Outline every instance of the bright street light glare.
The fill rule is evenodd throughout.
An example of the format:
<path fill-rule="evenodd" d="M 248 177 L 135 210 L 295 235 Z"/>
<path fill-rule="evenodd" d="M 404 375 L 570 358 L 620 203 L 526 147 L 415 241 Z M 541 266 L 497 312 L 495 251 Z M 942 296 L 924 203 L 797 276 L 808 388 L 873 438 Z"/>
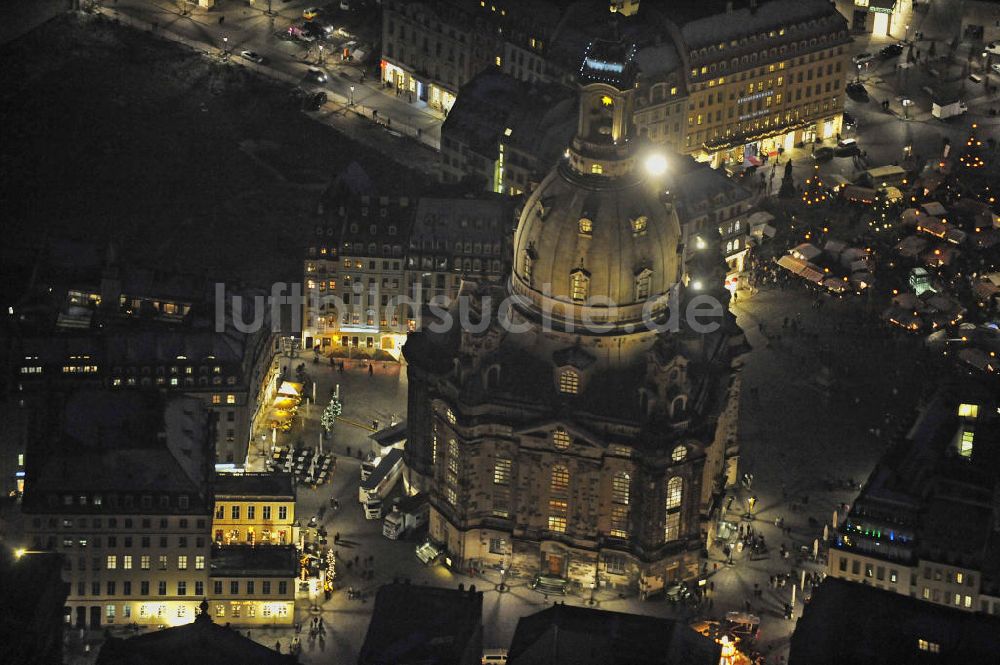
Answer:
<path fill-rule="evenodd" d="M 19 548 L 14 551 L 14 555 L 16 559 L 20 559 L 21 558 L 26 554 L 26 550 L 23 548 Z"/>
<path fill-rule="evenodd" d="M 663 154 L 657 153 L 646 158 L 644 165 L 646 170 L 650 175 L 657 176 L 664 174 L 667 168 L 667 159 Z"/>

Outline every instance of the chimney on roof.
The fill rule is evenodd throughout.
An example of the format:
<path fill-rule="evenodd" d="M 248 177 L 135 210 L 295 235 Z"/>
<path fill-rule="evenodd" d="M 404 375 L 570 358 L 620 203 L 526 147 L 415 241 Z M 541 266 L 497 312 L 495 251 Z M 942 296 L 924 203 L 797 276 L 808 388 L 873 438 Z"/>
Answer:
<path fill-rule="evenodd" d="M 730 15 L 733 11 L 733 4 L 732 0 L 728 0 L 726 3 L 726 13 Z"/>

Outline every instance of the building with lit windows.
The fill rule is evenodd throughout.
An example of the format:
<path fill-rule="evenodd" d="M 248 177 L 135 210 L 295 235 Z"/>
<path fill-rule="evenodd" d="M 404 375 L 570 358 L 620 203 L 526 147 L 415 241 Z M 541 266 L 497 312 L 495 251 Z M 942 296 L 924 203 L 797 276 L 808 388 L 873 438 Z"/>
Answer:
<path fill-rule="evenodd" d="M 840 132 L 846 81 L 854 72 L 848 47 L 851 40 L 845 18 L 826 0 L 708 0 L 696 4 L 628 3 L 610 14 L 607 2 L 584 1 L 568 3 L 542 55 L 555 71 L 573 72 L 592 40 L 618 35 L 635 44 L 636 82 L 632 121 L 638 139 L 712 163 L 713 167 L 739 168 L 760 163 L 798 145 L 836 138 Z M 523 184 L 496 177 L 500 162 L 506 167 L 512 160 L 510 142 L 495 138 L 495 134 L 512 126 L 496 120 L 476 124 L 463 120 L 460 126 L 489 127 L 480 141 L 486 147 L 474 148 L 469 158 L 459 159 L 469 141 L 448 143 L 448 131 L 442 133 L 443 177 L 453 179 L 469 174 L 488 178 L 496 191 L 507 193 L 531 192 L 534 177 L 545 173 L 551 164 L 544 161 L 525 163 L 530 172 Z M 458 97 L 484 95 L 472 76 L 454 89 Z M 498 117 L 515 94 L 513 89 L 497 92 Z"/>
<path fill-rule="evenodd" d="M 577 130 L 564 159 L 549 172 L 524 205 L 514 238 L 512 273 L 504 284 L 469 284 L 463 293 L 474 328 L 412 333 L 404 347 L 409 381 L 406 458 L 410 484 L 428 493 L 431 509 L 429 533 L 445 547 L 453 566 L 498 565 L 559 577 L 588 589 L 593 583 L 655 592 L 668 581 L 697 576 L 703 544 L 731 470 L 724 417 L 734 415 L 727 377 L 741 336 L 730 315 L 720 313 L 719 327 L 709 334 L 697 334 L 681 322 L 674 331 L 657 333 L 641 323 L 668 317 L 672 295 L 685 304 L 697 288 L 683 283 L 688 272 L 700 291 L 728 303 L 721 257 L 709 247 L 683 265 L 678 215 L 663 182 L 640 166 L 631 128 L 635 67 L 632 45 L 600 42 L 591 46 L 580 72 L 581 98 Z"/>
<path fill-rule="evenodd" d="M 942 389 L 920 415 L 908 434 L 895 443 L 880 461 L 832 538 L 827 572 L 830 576 L 899 593 L 959 610 L 1000 615 L 1000 531 L 997 520 L 1000 495 L 997 470 L 1000 466 L 1000 415 L 995 392 L 973 386 Z"/>
<path fill-rule="evenodd" d="M 55 294 L 53 309 L 36 308 L 36 318 L 19 320 L 15 349 L 15 379 L 25 405 L 48 400 L 53 393 L 100 388 L 126 392 L 165 392 L 194 397 L 204 402 L 218 423 L 212 432 L 216 462 L 242 466 L 246 461 L 253 430 L 277 387 L 276 340 L 271 328 L 269 306 L 262 315 L 260 327 L 244 332 L 255 319 L 254 297 L 264 293 L 247 291 L 215 293 L 215 284 L 207 279 L 143 269 L 120 264 L 111 251 L 101 265 L 87 266 L 68 279 L 50 265 L 39 265 L 40 285 Z M 248 326 L 236 326 L 236 317 Z"/>
<path fill-rule="evenodd" d="M 834 138 L 840 132 L 846 81 L 852 73 L 846 22 L 831 3 L 820 0 L 750 0 L 744 3 L 707 2 L 662 15 L 664 40 L 641 45 L 637 59 L 642 70 L 636 104 L 639 135 L 718 166 L 760 163 L 764 155 L 774 156 L 801 143 Z M 642 19 L 645 5 L 635 18 Z"/>
<path fill-rule="evenodd" d="M 911 0 L 840 0 L 836 3 L 841 13 L 848 19 L 853 33 L 862 34 L 871 34 L 878 37 L 888 37 L 902 40 L 910 37 L 916 29 L 910 30 L 908 25 L 920 18 L 913 14 L 914 4 Z M 967 9 L 963 6 L 963 15 Z"/>
<path fill-rule="evenodd" d="M 213 541 L 217 544 L 236 545 L 284 545 L 293 544 L 297 541 L 295 507 L 296 494 L 292 477 L 288 473 L 269 472 L 265 473 L 224 473 L 216 474 L 213 485 L 214 495 L 214 516 L 212 522 Z"/>
<path fill-rule="evenodd" d="M 405 250 L 413 220 L 416 200 L 405 196 L 378 196 L 367 176 L 359 166 L 352 164 L 332 185 L 324 198 L 322 216 L 306 254 L 304 269 L 306 298 L 303 339 L 304 348 L 319 348 L 346 357 L 376 357 L 383 353 L 396 358 L 407 333 L 415 323 L 412 311 L 403 298 L 406 292 L 405 265 Z"/>
<path fill-rule="evenodd" d="M 711 168 L 705 163 L 696 162 L 690 158 L 679 158 L 670 162 L 670 181 L 681 227 L 682 241 L 686 256 L 690 256 L 708 243 L 718 244 L 727 264 L 726 284 L 729 289 L 737 288 L 744 273 L 750 240 L 750 228 L 747 222 L 748 214 L 755 202 L 752 194 L 738 182 L 728 176 L 724 170 Z"/>
<path fill-rule="evenodd" d="M 502 196 L 485 194 L 477 197 L 457 198 L 440 198 L 424 197 L 419 200 L 415 220 L 408 244 L 406 270 L 409 296 L 419 302 L 451 302 L 457 297 L 464 280 L 480 281 L 501 279 L 509 267 L 510 241 L 514 219 L 511 199 Z M 417 314 L 417 328 L 421 327 L 422 308 Z"/>
<path fill-rule="evenodd" d="M 235 629 L 229 621 L 213 621 L 211 610 L 207 602 L 202 601 L 195 620 L 188 624 L 149 632 L 124 639 L 112 636 L 105 639 L 97 656 L 96 665 L 172 665 L 178 663 L 203 663 L 207 665 L 215 665 L 223 663 L 238 663 L 242 665 L 294 665 L 300 661 L 296 655 L 279 653 L 253 640 L 242 631 Z"/>
<path fill-rule="evenodd" d="M 575 129 L 576 117 L 575 101 L 569 89 L 562 86 L 546 85 L 529 85 L 497 70 L 491 69 L 479 74 L 461 88 L 459 99 L 441 128 L 441 178 L 444 183 L 470 180 L 487 191 L 515 195 L 531 191 L 545 172 L 561 157 Z"/>
<path fill-rule="evenodd" d="M 213 547 L 211 556 L 210 569 L 209 612 L 215 621 L 238 626 L 291 626 L 294 621 L 294 602 L 299 569 L 298 555 L 293 545 L 268 547 L 237 545 Z"/>
<path fill-rule="evenodd" d="M 550 35 L 556 30 L 560 20 L 560 6 L 567 2 L 534 2 L 527 4 L 505 0 L 425 0 L 418 2 L 388 0 L 383 3 L 381 78 L 402 94 L 427 103 L 432 108 L 448 113 L 454 104 L 460 88 L 485 69 L 496 68 L 520 80 L 542 83 L 558 80 L 563 73 L 546 55 Z"/>
<path fill-rule="evenodd" d="M 211 505 L 208 490 L 212 465 L 211 446 L 212 418 L 201 400 L 178 396 L 163 403 L 148 393 L 79 392 L 70 398 L 49 429 L 32 438 L 28 459 L 29 478 L 22 507 L 25 518 L 26 547 L 33 550 L 50 550 L 63 555 L 63 578 L 70 586 L 65 608 L 65 622 L 79 628 L 99 629 L 108 625 L 137 623 L 146 626 L 175 625 L 192 621 L 199 601 L 208 593 Z"/>
<path fill-rule="evenodd" d="M 828 577 L 813 590 L 810 602 L 806 604 L 790 641 L 789 665 L 838 665 L 842 663 L 974 663 L 995 661 L 1000 645 L 1000 618 L 979 613 L 964 612 L 942 606 L 929 605 L 913 598 Z"/>

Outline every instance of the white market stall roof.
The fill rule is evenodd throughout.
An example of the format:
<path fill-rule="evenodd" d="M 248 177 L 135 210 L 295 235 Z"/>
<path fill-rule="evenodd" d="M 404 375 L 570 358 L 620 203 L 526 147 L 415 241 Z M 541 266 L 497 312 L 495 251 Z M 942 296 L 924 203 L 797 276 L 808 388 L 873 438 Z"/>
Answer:
<path fill-rule="evenodd" d="M 278 394 L 285 397 L 301 397 L 301 393 L 303 386 L 301 383 L 296 383 L 287 381 L 283 381 L 279 387 Z"/>
<path fill-rule="evenodd" d="M 790 250 L 790 254 L 795 257 L 806 261 L 810 261 L 818 257 L 822 254 L 821 250 L 810 243 L 803 243 Z"/>

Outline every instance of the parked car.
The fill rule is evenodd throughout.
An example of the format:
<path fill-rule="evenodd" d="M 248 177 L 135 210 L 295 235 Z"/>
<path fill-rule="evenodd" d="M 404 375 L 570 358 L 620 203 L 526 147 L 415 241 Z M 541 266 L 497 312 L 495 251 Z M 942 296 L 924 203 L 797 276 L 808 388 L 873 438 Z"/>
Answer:
<path fill-rule="evenodd" d="M 1000 63 L 994 63 L 992 64 L 991 65 L 991 70 L 995 73 L 999 75 L 1000 75 Z"/>
<path fill-rule="evenodd" d="M 862 65 L 870 62 L 874 60 L 875 56 L 868 52 L 864 52 L 855 55 L 852 59 L 855 65 Z"/>
<path fill-rule="evenodd" d="M 898 44 L 891 44 L 882 48 L 879 52 L 879 56 L 884 59 L 888 59 L 897 56 L 901 54 L 903 50 L 902 46 Z"/>
<path fill-rule="evenodd" d="M 313 20 L 319 16 L 319 9 L 313 7 L 304 9 L 302 15 L 304 19 L 309 20 Z"/>
<path fill-rule="evenodd" d="M 856 127 L 857 122 L 855 117 L 847 112 L 843 112 L 843 126 L 848 129 Z"/>
<path fill-rule="evenodd" d="M 860 154 L 860 150 L 856 142 L 853 142 L 840 145 L 833 151 L 837 157 L 851 157 Z"/>
<path fill-rule="evenodd" d="M 244 50 L 240 52 L 240 56 L 245 59 L 253 62 L 261 65 L 264 61 L 264 57 L 255 52 L 250 50 Z"/>
<path fill-rule="evenodd" d="M 313 68 L 308 68 L 305 78 L 310 81 L 316 83 L 326 83 L 328 79 L 327 74 L 323 71 L 319 69 Z"/>
<path fill-rule="evenodd" d="M 304 100 L 303 105 L 304 110 L 309 111 L 319 111 L 328 100 L 327 92 L 319 91 L 310 95 Z"/>
<path fill-rule="evenodd" d="M 834 157 L 834 149 L 827 146 L 814 149 L 813 158 L 818 162 L 823 162 L 828 161 Z"/>
<path fill-rule="evenodd" d="M 1000 56 L 1000 41 L 995 41 L 989 43 L 985 45 L 985 50 L 989 53 L 993 55 Z"/>
<path fill-rule="evenodd" d="M 856 82 L 851 82 L 846 87 L 846 91 L 849 96 L 856 101 L 861 102 L 867 102 L 870 98 L 863 84 Z"/>

